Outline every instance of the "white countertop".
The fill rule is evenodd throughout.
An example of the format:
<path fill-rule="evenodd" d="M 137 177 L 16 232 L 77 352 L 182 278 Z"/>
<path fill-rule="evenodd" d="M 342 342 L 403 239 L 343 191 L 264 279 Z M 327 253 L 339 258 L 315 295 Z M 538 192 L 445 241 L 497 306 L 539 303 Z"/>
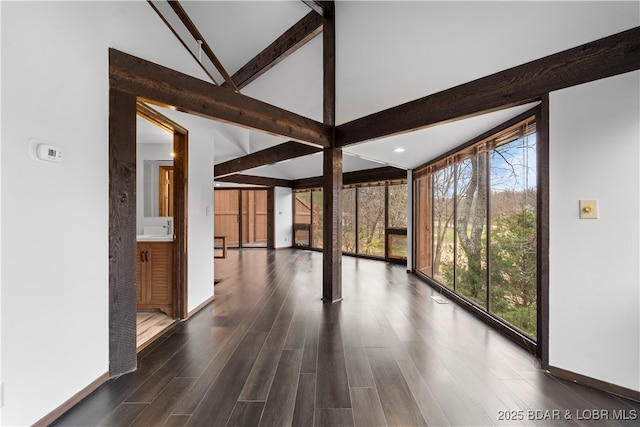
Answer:
<path fill-rule="evenodd" d="M 169 235 L 147 235 L 143 234 L 141 235 L 137 235 L 137 242 L 172 242 L 173 240 L 173 236 Z"/>

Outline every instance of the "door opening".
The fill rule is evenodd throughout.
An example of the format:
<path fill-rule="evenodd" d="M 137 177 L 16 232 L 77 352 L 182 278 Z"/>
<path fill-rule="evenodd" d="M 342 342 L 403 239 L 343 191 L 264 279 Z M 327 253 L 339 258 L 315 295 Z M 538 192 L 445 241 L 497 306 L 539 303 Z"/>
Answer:
<path fill-rule="evenodd" d="M 137 102 L 136 154 L 138 167 L 143 166 L 137 173 L 137 202 L 140 206 L 136 210 L 136 346 L 139 351 L 160 335 L 177 320 L 185 316 L 185 282 L 181 274 L 185 268 L 179 264 L 181 257 L 179 239 L 184 237 L 185 208 L 177 202 L 186 199 L 182 192 L 186 191 L 180 180 L 184 180 L 186 168 L 186 148 L 187 130 L 142 102 Z"/>
<path fill-rule="evenodd" d="M 215 189 L 214 193 L 215 205 L 215 230 L 217 236 L 225 236 L 227 247 L 232 248 L 266 248 L 268 244 L 268 189 Z"/>

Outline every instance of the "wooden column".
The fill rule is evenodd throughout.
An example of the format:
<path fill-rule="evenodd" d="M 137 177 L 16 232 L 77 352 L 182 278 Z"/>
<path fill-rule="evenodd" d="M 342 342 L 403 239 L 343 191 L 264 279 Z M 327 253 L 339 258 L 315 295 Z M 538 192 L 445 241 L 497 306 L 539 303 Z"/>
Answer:
<path fill-rule="evenodd" d="M 137 365 L 136 336 L 136 234 L 136 95 L 122 92 L 112 88 L 110 94 L 109 139 L 109 172 L 110 176 L 109 197 L 109 359 L 109 372 L 112 377 L 136 370 Z"/>
<path fill-rule="evenodd" d="M 341 226 L 342 204 L 342 149 L 335 146 L 335 30 L 333 8 L 333 3 L 327 2 L 330 8 L 324 12 L 323 35 L 323 122 L 332 127 L 331 143 L 332 147 L 324 149 L 323 154 L 323 264 L 323 301 L 331 303 L 342 300 L 342 231 Z"/>
<path fill-rule="evenodd" d="M 342 201 L 342 148 L 325 148 L 323 154 L 323 168 L 324 172 L 323 193 L 324 200 L 323 205 L 323 296 L 323 302 L 336 302 L 342 300 L 342 229 L 341 225 Z"/>

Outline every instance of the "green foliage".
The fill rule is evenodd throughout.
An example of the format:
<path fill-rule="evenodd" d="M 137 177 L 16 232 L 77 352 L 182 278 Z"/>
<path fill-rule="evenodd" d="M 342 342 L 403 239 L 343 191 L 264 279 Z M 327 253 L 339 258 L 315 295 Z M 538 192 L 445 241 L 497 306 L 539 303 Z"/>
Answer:
<path fill-rule="evenodd" d="M 536 330 L 536 302 L 537 288 L 536 279 L 537 275 L 536 258 L 537 254 L 536 243 L 536 218 L 535 211 L 524 206 L 518 211 L 512 214 L 503 214 L 496 219 L 491 231 L 490 261 L 491 265 L 491 310 L 496 314 L 530 335 L 535 336 Z"/>
<path fill-rule="evenodd" d="M 524 332 L 535 337 L 536 333 L 536 297 L 537 293 L 536 274 L 536 216 L 534 210 L 523 207 L 515 213 L 503 214 L 496 218 L 491 229 L 490 262 L 491 267 L 490 288 L 490 311 Z M 485 254 L 472 255 L 471 251 L 460 251 L 455 271 L 456 291 L 484 306 L 486 287 L 486 270 L 481 261 Z M 443 259 L 441 267 L 445 284 L 453 284 L 454 266 L 452 261 Z"/>

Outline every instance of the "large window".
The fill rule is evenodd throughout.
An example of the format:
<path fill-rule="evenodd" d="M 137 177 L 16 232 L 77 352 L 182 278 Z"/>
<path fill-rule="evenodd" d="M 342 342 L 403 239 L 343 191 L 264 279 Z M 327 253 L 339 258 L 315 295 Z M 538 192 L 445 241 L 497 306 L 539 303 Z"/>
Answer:
<path fill-rule="evenodd" d="M 304 192 L 294 192 L 294 236 L 293 238 L 294 246 L 306 247 L 310 247 L 311 237 L 311 191 L 306 191 Z"/>
<path fill-rule="evenodd" d="M 345 253 L 405 262 L 407 257 L 407 183 L 403 180 L 350 185 L 343 188 L 342 193 L 342 251 Z M 308 247 L 319 249 L 323 248 L 323 193 L 321 189 L 294 190 L 294 245 L 298 247 Z"/>
<path fill-rule="evenodd" d="M 358 223 L 358 254 L 373 256 L 385 257 L 385 186 L 359 187 L 357 193 L 358 207 L 357 211 Z"/>
<path fill-rule="evenodd" d="M 430 277 L 476 306 L 532 337 L 536 337 L 537 301 L 537 243 L 536 198 L 537 187 L 535 118 L 531 117 L 490 137 L 466 146 L 458 152 L 417 170 L 414 175 L 416 222 L 416 270 Z"/>
<path fill-rule="evenodd" d="M 406 260 L 407 256 L 407 236 L 406 232 L 407 224 L 407 201 L 408 197 L 407 188 L 407 184 L 396 184 L 387 186 L 387 239 L 386 243 L 387 249 L 387 258 Z"/>
<path fill-rule="evenodd" d="M 356 253 L 356 188 L 344 188 L 342 192 L 342 252 L 353 254 Z"/>

